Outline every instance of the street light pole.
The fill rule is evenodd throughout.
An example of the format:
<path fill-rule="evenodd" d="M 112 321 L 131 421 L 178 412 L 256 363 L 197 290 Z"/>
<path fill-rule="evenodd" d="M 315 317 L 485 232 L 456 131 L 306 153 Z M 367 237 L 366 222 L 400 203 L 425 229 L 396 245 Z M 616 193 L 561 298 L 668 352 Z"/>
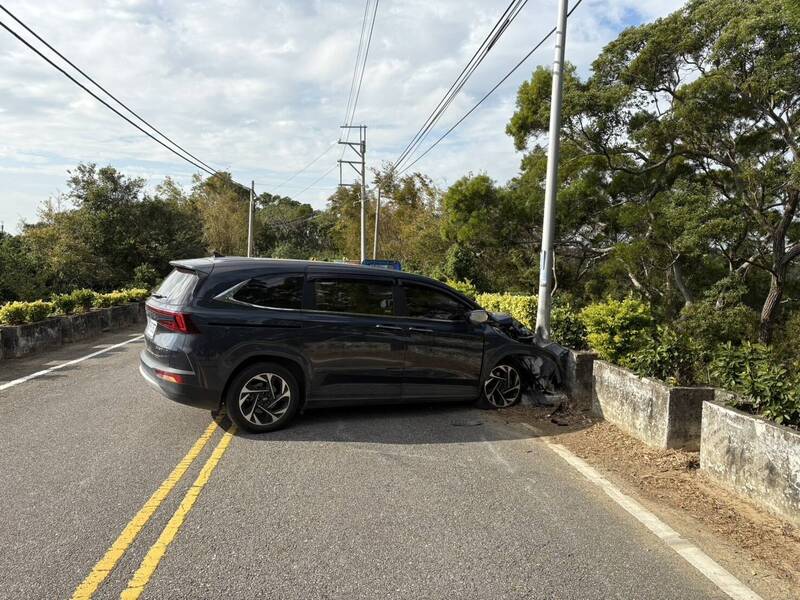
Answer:
<path fill-rule="evenodd" d="M 548 340 L 550 336 L 551 297 L 553 276 L 553 249 L 555 230 L 556 199 L 558 186 L 558 166 L 560 150 L 560 133 L 564 63 L 568 4 L 568 0 L 559 0 L 558 19 L 556 29 L 555 55 L 552 72 L 552 81 L 548 154 L 540 262 L 538 305 L 535 332 L 539 339 Z"/>
<path fill-rule="evenodd" d="M 254 185 L 255 185 L 253 180 L 251 183 L 249 207 L 248 220 L 248 228 L 247 251 L 247 257 L 251 257 L 253 250 L 253 227 L 254 205 L 255 192 Z"/>
<path fill-rule="evenodd" d="M 366 169 L 365 163 L 366 153 L 366 126 L 363 126 L 360 145 L 361 149 L 361 195 L 360 218 L 360 262 L 363 264 L 366 258 Z"/>
<path fill-rule="evenodd" d="M 373 245 L 373 260 L 377 260 L 377 254 L 379 234 L 379 218 L 380 214 L 381 194 L 381 189 L 379 184 L 377 187 L 377 197 L 375 219 L 375 225 Z"/>

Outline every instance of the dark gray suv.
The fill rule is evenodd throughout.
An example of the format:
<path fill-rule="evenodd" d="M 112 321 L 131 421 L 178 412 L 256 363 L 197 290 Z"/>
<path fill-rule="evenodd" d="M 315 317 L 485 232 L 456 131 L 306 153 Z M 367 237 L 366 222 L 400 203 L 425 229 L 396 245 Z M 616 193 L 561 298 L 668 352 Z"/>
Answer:
<path fill-rule="evenodd" d="M 230 418 L 246 431 L 263 432 L 283 427 L 304 407 L 369 403 L 376 404 L 418 401 L 476 401 L 485 408 L 503 408 L 517 403 L 525 386 L 543 374 L 558 380 L 559 368 L 553 354 L 529 342 L 530 333 L 508 317 L 487 314 L 475 302 L 437 281 L 416 275 L 363 266 L 309 261 L 233 258 L 206 258 L 172 262 L 174 269 L 147 302 L 146 348 L 140 354 L 140 373 L 167 397 L 186 404 L 218 410 L 224 405 Z"/>

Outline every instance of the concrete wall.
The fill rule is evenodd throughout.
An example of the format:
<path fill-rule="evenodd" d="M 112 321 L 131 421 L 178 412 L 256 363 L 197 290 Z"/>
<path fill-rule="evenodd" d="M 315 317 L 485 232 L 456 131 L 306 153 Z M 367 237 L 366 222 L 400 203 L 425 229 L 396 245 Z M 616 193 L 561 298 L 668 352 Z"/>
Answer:
<path fill-rule="evenodd" d="M 693 388 L 671 387 L 655 379 L 640 377 L 628 370 L 596 359 L 593 363 L 593 387 L 592 410 L 596 414 L 653 447 L 662 448 L 679 448 L 694 450 L 699 449 L 702 409 L 703 400 L 712 400 L 715 391 L 711 388 Z"/>
<path fill-rule="evenodd" d="M 2 327 L 3 358 L 17 358 L 29 355 L 49 348 L 58 346 L 62 344 L 62 334 L 60 318 L 52 318 L 40 322 L 22 325 Z"/>
<path fill-rule="evenodd" d="M 704 403 L 702 418 L 702 436 L 700 454 L 700 468 L 724 485 L 750 498 L 768 509 L 800 526 L 800 432 L 779 425 L 721 404 L 719 400 L 725 395 L 731 396 L 723 392 L 717 396 L 717 401 Z"/>
<path fill-rule="evenodd" d="M 103 328 L 103 316 L 101 312 L 96 310 L 85 313 L 66 316 L 60 318 L 62 329 L 62 337 L 64 343 L 70 343 L 90 338 L 99 335 Z"/>
<path fill-rule="evenodd" d="M 16 358 L 36 353 L 62 344 L 90 338 L 99 335 L 101 331 L 115 330 L 146 321 L 144 302 L 137 302 L 105 309 L 94 310 L 84 314 L 50 318 L 37 323 L 15 326 L 0 326 L 0 359 Z"/>
<path fill-rule="evenodd" d="M 589 351 L 581 351 L 569 350 L 568 361 L 564 385 L 565 391 L 576 408 L 590 408 L 592 405 L 593 391 L 593 365 L 597 357 L 596 353 Z"/>

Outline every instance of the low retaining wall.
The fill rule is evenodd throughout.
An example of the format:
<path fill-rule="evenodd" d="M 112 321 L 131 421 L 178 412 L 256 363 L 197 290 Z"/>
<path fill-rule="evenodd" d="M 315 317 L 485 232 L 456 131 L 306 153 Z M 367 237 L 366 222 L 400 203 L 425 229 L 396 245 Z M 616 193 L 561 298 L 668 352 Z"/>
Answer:
<path fill-rule="evenodd" d="M 95 310 L 85 313 L 66 316 L 60 318 L 62 330 L 62 338 L 64 343 L 70 343 L 90 338 L 99 335 L 103 329 L 103 316 L 102 311 Z"/>
<path fill-rule="evenodd" d="M 592 411 L 650 446 L 658 448 L 679 448 L 696 451 L 700 445 L 700 436 L 703 401 L 713 399 L 715 391 L 711 388 L 697 388 L 671 387 L 657 380 L 638 376 L 629 370 L 596 359 L 593 363 L 593 388 Z"/>
<path fill-rule="evenodd" d="M 107 331 L 122 328 L 132 324 L 144 321 L 144 309 L 140 309 L 140 303 L 131 303 L 129 304 L 114 306 L 109 308 L 101 309 L 103 325 L 103 331 Z"/>
<path fill-rule="evenodd" d="M 63 344 L 92 338 L 104 331 L 120 329 L 136 323 L 143 323 L 145 319 L 144 301 L 127 304 L 104 309 L 93 310 L 87 313 L 51 318 L 36 323 L 14 326 L 0 326 L 0 359 L 17 358 L 30 355 Z"/>
<path fill-rule="evenodd" d="M 569 350 L 565 379 L 564 384 L 565 391 L 572 402 L 578 408 L 590 408 L 592 405 L 593 391 L 593 369 L 594 363 L 597 358 L 597 354 L 591 351 L 581 351 Z"/>
<path fill-rule="evenodd" d="M 730 395 L 723 391 L 717 395 L 717 401 L 704 403 L 702 418 L 702 436 L 700 452 L 700 468 L 727 487 L 746 496 L 770 510 L 800 526 L 800 433 L 788 428 L 724 405 L 718 401 Z"/>
<path fill-rule="evenodd" d="M 50 318 L 40 322 L 13 326 L 2 326 L 2 332 L 3 358 L 18 358 L 50 348 L 60 346 L 63 342 L 60 318 Z"/>

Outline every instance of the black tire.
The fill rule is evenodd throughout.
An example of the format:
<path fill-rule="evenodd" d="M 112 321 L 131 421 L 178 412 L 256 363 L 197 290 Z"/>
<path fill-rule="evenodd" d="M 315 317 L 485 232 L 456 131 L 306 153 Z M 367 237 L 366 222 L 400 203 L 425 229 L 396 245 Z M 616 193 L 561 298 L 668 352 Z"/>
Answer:
<path fill-rule="evenodd" d="M 496 410 L 513 406 L 521 400 L 523 391 L 523 379 L 518 366 L 511 362 L 505 361 L 499 363 L 493 367 L 481 385 L 480 395 L 476 403 L 477 408 L 489 410 Z"/>
<path fill-rule="evenodd" d="M 225 400 L 228 417 L 241 429 L 254 433 L 262 433 L 282 429 L 293 419 L 301 406 L 300 387 L 295 377 L 287 368 L 274 363 L 262 362 L 250 365 L 235 375 L 228 388 Z M 249 383 L 251 392 L 244 390 Z"/>

